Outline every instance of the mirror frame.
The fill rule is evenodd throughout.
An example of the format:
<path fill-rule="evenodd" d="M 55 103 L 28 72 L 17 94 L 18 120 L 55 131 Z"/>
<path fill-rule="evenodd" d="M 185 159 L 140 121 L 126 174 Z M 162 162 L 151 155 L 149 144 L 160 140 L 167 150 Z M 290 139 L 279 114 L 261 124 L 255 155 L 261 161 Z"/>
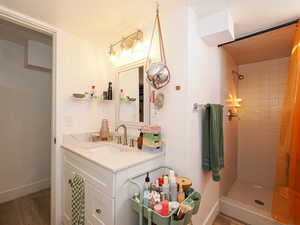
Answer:
<path fill-rule="evenodd" d="M 116 98 L 115 117 L 115 122 L 116 126 L 123 124 L 124 124 L 128 127 L 137 128 L 144 125 L 150 125 L 150 104 L 149 100 L 151 88 L 146 78 L 145 66 L 146 60 L 144 59 L 122 66 L 116 68 L 116 78 L 115 76 L 116 84 L 116 90 L 115 94 Z M 119 120 L 120 116 L 120 88 L 119 79 L 120 73 L 136 68 L 141 67 L 139 66 L 144 66 L 144 118 L 144 122 L 139 122 L 121 121 Z"/>

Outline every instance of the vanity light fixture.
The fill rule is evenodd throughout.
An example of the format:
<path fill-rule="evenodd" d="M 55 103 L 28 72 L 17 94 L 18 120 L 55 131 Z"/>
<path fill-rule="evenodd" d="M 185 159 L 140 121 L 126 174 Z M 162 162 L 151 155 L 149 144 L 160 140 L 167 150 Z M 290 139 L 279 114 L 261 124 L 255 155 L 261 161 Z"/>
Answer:
<path fill-rule="evenodd" d="M 109 54 L 112 58 L 113 57 L 117 54 L 117 51 L 115 49 L 119 44 L 121 51 L 126 51 L 134 47 L 137 43 L 142 41 L 143 39 L 143 33 L 141 30 L 137 30 L 137 31 L 129 35 L 114 43 L 110 45 L 109 50 Z"/>

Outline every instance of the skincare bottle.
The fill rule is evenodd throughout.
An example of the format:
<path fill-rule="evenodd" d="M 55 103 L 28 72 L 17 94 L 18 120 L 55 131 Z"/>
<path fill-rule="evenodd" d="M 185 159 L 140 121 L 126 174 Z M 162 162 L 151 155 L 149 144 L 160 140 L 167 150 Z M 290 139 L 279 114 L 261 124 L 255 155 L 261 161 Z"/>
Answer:
<path fill-rule="evenodd" d="M 108 91 L 108 100 L 112 100 L 112 82 L 109 82 Z"/>
<path fill-rule="evenodd" d="M 141 131 L 139 138 L 138 136 L 137 143 L 138 149 L 142 149 L 143 143 L 143 134 Z"/>
<path fill-rule="evenodd" d="M 124 95 L 124 90 L 122 89 L 120 89 L 120 101 L 124 101 L 125 100 Z"/>
<path fill-rule="evenodd" d="M 163 216 L 168 216 L 169 214 L 169 201 L 168 200 L 164 200 L 162 203 L 162 207 L 161 214 Z"/>
<path fill-rule="evenodd" d="M 150 181 L 149 172 L 147 172 L 147 175 L 145 179 L 145 185 L 144 190 L 148 190 L 149 192 L 150 188 Z"/>
<path fill-rule="evenodd" d="M 162 212 L 162 204 L 160 203 L 156 204 L 154 207 L 154 211 L 158 213 L 159 214 L 163 213 Z"/>
<path fill-rule="evenodd" d="M 94 97 L 95 93 L 95 87 L 94 84 L 91 88 L 90 95 L 91 98 Z"/>
<path fill-rule="evenodd" d="M 144 205 L 148 207 L 149 203 L 149 200 L 150 194 L 149 190 L 144 190 L 143 199 L 143 201 Z"/>
<path fill-rule="evenodd" d="M 162 187 L 162 192 L 166 193 L 169 198 L 169 189 L 168 176 L 164 176 L 164 183 Z"/>
<path fill-rule="evenodd" d="M 169 175 L 170 181 L 170 200 L 172 201 L 176 201 L 177 199 L 178 192 L 177 191 L 177 185 L 174 171 L 171 170 Z"/>
<path fill-rule="evenodd" d="M 177 199 L 178 202 L 181 203 L 185 200 L 185 195 L 183 191 L 183 187 L 182 184 L 179 184 L 179 189 Z"/>

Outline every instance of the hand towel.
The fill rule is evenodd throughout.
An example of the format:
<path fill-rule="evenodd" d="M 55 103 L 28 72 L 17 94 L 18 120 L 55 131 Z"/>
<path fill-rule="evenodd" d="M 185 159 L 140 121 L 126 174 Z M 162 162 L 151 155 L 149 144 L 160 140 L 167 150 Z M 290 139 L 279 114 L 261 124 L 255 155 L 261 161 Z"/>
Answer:
<path fill-rule="evenodd" d="M 72 181 L 72 225 L 84 225 L 85 223 L 85 187 L 84 178 L 76 174 L 73 178 Z"/>
<path fill-rule="evenodd" d="M 213 181 L 220 181 L 220 176 L 219 171 L 224 167 L 224 163 L 223 130 L 223 106 L 218 104 L 208 104 L 204 111 L 202 126 L 203 141 L 202 152 L 202 166 L 204 171 L 212 171 Z"/>

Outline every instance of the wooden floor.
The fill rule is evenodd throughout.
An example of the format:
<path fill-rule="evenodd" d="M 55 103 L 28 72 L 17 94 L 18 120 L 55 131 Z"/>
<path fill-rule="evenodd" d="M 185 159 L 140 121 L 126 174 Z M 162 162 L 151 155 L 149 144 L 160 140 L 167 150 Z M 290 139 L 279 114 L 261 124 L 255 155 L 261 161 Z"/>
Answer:
<path fill-rule="evenodd" d="M 246 225 L 246 224 L 233 219 L 233 218 L 228 217 L 224 215 L 220 214 L 220 216 L 219 214 L 213 224 L 214 225 Z"/>
<path fill-rule="evenodd" d="M 0 225 L 50 225 L 50 191 L 48 188 L 47 190 L 43 190 L 36 193 L 25 196 L 12 201 L 0 204 Z"/>

